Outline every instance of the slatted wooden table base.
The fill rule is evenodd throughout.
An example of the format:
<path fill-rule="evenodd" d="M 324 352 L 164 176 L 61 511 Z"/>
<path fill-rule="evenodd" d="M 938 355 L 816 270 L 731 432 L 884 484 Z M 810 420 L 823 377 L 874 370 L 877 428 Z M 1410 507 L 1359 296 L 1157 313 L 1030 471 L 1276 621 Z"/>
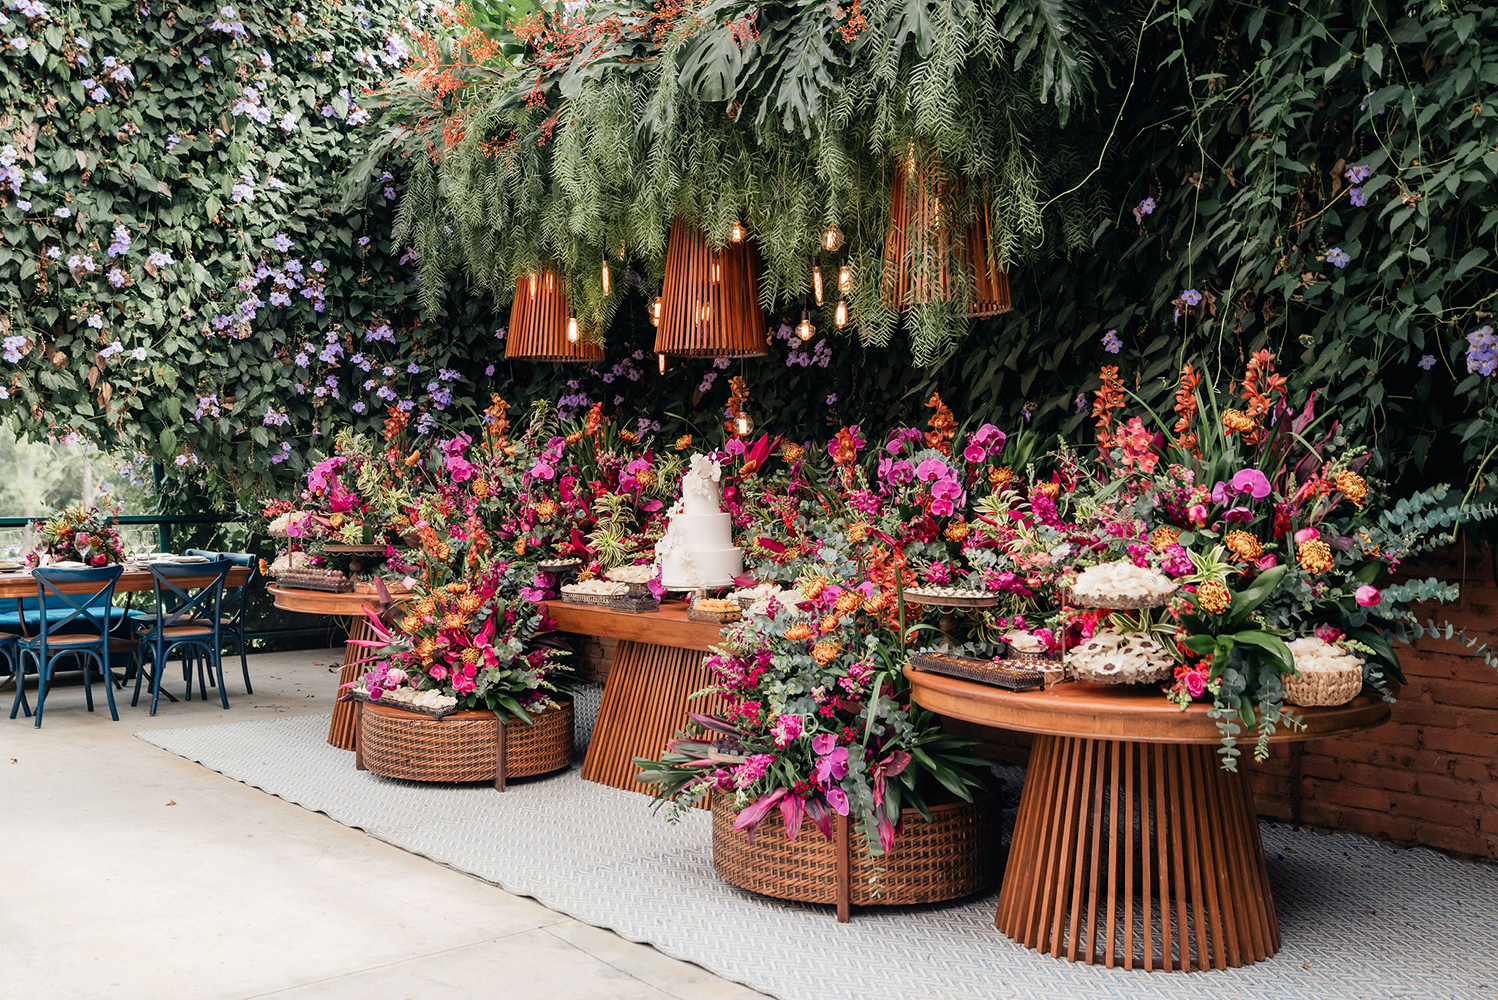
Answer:
<path fill-rule="evenodd" d="M 634 780 L 638 770 L 632 761 L 636 757 L 658 758 L 666 743 L 687 726 L 687 711 L 710 714 L 723 711 L 723 699 L 715 695 L 691 700 L 688 696 L 714 683 L 714 677 L 702 666 L 704 651 L 656 645 L 634 641 L 621 641 L 617 647 L 581 773 L 583 778 L 617 788 L 649 794 L 654 790 Z"/>
<path fill-rule="evenodd" d="M 1056 957 L 1115 967 L 1189 971 L 1252 964 L 1276 953 L 1280 940 L 1251 791 L 1244 773 L 1222 771 L 1211 745 L 1149 743 L 1041 735 L 1034 742 L 995 925 L 1013 940 Z"/>
<path fill-rule="evenodd" d="M 327 743 L 337 748 L 347 750 L 355 750 L 356 709 L 354 702 L 336 701 L 333 707 Z M 369 649 L 349 643 L 345 647 L 343 667 L 339 675 L 338 694 L 342 694 L 344 685 L 357 681 L 367 669 L 368 664 L 358 662 L 371 654 Z M 366 618 L 357 615 L 352 621 L 348 639 L 374 639 L 374 634 Z"/>

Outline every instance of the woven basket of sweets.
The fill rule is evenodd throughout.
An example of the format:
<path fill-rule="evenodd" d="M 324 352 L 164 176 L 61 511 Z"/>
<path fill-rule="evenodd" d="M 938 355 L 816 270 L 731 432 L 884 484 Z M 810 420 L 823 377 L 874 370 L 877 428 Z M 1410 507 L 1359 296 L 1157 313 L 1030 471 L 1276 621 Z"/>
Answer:
<path fill-rule="evenodd" d="M 655 577 L 657 570 L 652 566 L 622 566 L 606 571 L 604 575 L 609 581 L 623 584 L 627 589 L 626 594 L 633 596 L 650 596 L 649 583 Z"/>
<path fill-rule="evenodd" d="M 643 595 L 625 594 L 612 597 L 607 605 L 613 610 L 634 613 L 646 613 L 659 611 L 661 602 L 647 592 Z"/>
<path fill-rule="evenodd" d="M 1169 603 L 1179 586 L 1175 581 L 1154 569 L 1136 566 L 1129 559 L 1087 567 L 1079 573 L 1066 596 L 1067 602 L 1073 606 L 1113 610 L 1136 610 L 1161 607 Z"/>
<path fill-rule="evenodd" d="M 722 624 L 732 623 L 741 619 L 743 612 L 736 602 L 719 599 L 703 599 L 695 602 L 688 611 L 688 620 Z"/>
<path fill-rule="evenodd" d="M 570 591 L 564 588 L 561 594 L 564 603 L 605 607 L 611 606 L 612 601 L 620 595 L 602 593 L 580 592 Z"/>
<path fill-rule="evenodd" d="M 973 681 L 1014 691 L 1036 690 L 1044 687 L 1045 675 L 1039 670 L 1019 661 L 998 661 L 938 653 L 922 653 L 911 656 L 911 664 L 917 669 Z"/>
<path fill-rule="evenodd" d="M 1165 681 L 1173 676 L 1175 663 L 1171 656 L 1160 644 L 1144 633 L 1125 633 L 1112 629 L 1098 629 L 1091 638 L 1073 651 L 1067 664 L 1076 680 L 1102 684 L 1150 684 Z"/>
<path fill-rule="evenodd" d="M 280 576 L 279 581 L 281 585 L 288 588 L 312 590 L 336 593 L 352 592 L 354 588 L 353 582 L 342 571 L 318 568 L 289 569 Z"/>
<path fill-rule="evenodd" d="M 1298 674 L 1281 676 L 1287 704 L 1303 707 L 1332 707 L 1347 704 L 1361 692 L 1363 687 L 1363 661 L 1351 653 L 1314 637 L 1295 639 L 1289 644 Z"/>
<path fill-rule="evenodd" d="M 1074 591 L 1069 594 L 1071 606 L 1105 610 L 1117 610 L 1121 611 L 1151 609 L 1166 606 L 1174 595 L 1170 594 L 1142 597 L 1128 597 L 1101 594 L 1091 595 L 1078 594 Z"/>

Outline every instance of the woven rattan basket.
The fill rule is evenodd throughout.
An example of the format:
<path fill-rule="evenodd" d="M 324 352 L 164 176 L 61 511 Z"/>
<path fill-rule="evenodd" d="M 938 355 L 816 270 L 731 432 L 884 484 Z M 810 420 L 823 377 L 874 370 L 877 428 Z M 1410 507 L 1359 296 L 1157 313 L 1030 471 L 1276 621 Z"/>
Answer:
<path fill-rule="evenodd" d="M 932 807 L 932 822 L 926 823 L 917 811 L 908 808 L 902 813 L 903 831 L 889 854 L 871 857 L 857 823 L 850 821 L 850 901 L 852 905 L 905 905 L 936 902 L 958 898 L 984 889 L 997 879 L 1003 863 L 997 795 L 986 795 L 974 803 L 958 802 Z M 713 797 L 713 864 L 719 875 L 734 886 L 774 898 L 837 905 L 837 844 L 824 838 L 808 820 L 795 841 L 788 840 L 778 810 L 758 826 L 751 841 L 747 833 L 733 830 L 735 814 L 729 795 Z"/>
<path fill-rule="evenodd" d="M 1363 689 L 1363 676 L 1362 665 L 1360 661 L 1341 669 L 1329 669 L 1308 670 L 1296 675 L 1286 675 L 1281 678 L 1285 692 L 1285 701 L 1292 705 L 1303 707 L 1332 707 L 1346 704 L 1355 698 Z"/>
<path fill-rule="evenodd" d="M 357 767 L 385 777 L 436 783 L 492 782 L 502 789 L 504 780 L 553 772 L 569 766 L 573 759 L 574 729 L 574 706 L 571 697 L 559 696 L 557 707 L 533 714 L 531 725 L 512 717 L 504 728 L 504 768 L 498 768 L 499 743 L 496 714 L 485 711 L 463 711 L 438 719 L 387 706 L 367 703 L 360 704 L 356 743 Z"/>
<path fill-rule="evenodd" d="M 596 593 L 582 593 L 563 590 L 561 596 L 564 603 L 605 607 L 609 606 L 615 597 L 624 595 Z"/>

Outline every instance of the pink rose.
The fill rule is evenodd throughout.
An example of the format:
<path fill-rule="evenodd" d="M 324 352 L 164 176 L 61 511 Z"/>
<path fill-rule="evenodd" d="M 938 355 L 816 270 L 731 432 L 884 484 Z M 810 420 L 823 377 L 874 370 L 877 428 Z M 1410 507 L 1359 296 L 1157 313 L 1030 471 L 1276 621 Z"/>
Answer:
<path fill-rule="evenodd" d="M 1381 597 L 1381 593 L 1378 588 L 1371 585 L 1365 585 L 1358 588 L 1355 593 L 1355 598 L 1358 605 L 1365 607 L 1373 607 L 1379 604 Z"/>
<path fill-rule="evenodd" d="M 1314 528 L 1307 527 L 1296 531 L 1294 535 L 1294 540 L 1296 544 L 1304 544 L 1310 541 L 1320 539 L 1320 532 Z"/>
<path fill-rule="evenodd" d="M 1277 557 L 1273 554 L 1263 554 L 1255 563 L 1257 569 L 1262 572 L 1274 567 L 1277 563 Z"/>
<path fill-rule="evenodd" d="M 1198 671 L 1191 671 L 1186 674 L 1184 679 L 1185 681 L 1187 692 L 1193 699 L 1202 696 L 1206 688 L 1206 683 L 1204 675 Z"/>
<path fill-rule="evenodd" d="M 1205 505 L 1201 504 L 1192 504 L 1187 511 L 1188 518 L 1195 524 L 1199 526 L 1206 523 L 1208 513 Z"/>

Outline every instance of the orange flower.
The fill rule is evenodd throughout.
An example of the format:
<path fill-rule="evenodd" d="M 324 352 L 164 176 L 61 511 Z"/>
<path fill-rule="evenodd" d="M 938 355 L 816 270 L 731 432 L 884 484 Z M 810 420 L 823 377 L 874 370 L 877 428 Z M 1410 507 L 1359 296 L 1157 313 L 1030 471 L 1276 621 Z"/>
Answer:
<path fill-rule="evenodd" d="M 482 657 L 478 649 L 470 646 L 464 649 L 459 656 L 461 662 L 468 664 L 477 664 Z"/>
<path fill-rule="evenodd" d="M 836 630 L 839 626 L 840 620 L 838 616 L 829 614 L 824 616 L 819 623 L 820 630 L 824 633 L 829 633 Z"/>
<path fill-rule="evenodd" d="M 1107 449 L 1114 446 L 1112 430 L 1112 413 L 1123 405 L 1125 393 L 1118 366 L 1104 366 L 1100 372 L 1102 385 L 1094 394 L 1094 401 L 1092 409 L 1097 429 L 1096 437 L 1100 449 Z"/>
<path fill-rule="evenodd" d="M 559 508 L 558 504 L 549 498 L 546 498 L 535 504 L 535 510 L 537 514 L 543 522 L 548 521 L 554 516 Z"/>
<path fill-rule="evenodd" d="M 565 440 L 568 445 L 575 444 L 582 440 L 585 432 L 583 430 L 579 430 L 565 434 Z"/>
<path fill-rule="evenodd" d="M 461 630 L 466 628 L 471 620 L 470 616 L 462 614 L 461 612 L 455 610 L 447 613 L 443 618 L 442 627 L 446 629 Z"/>
<path fill-rule="evenodd" d="M 746 476 L 752 476 L 757 472 L 760 464 L 758 460 L 754 459 L 749 459 L 743 463 L 739 470 L 741 475 Z"/>
<path fill-rule="evenodd" d="M 939 394 L 934 393 L 925 405 L 936 411 L 928 423 L 932 430 L 926 433 L 925 438 L 927 445 L 945 455 L 951 455 L 951 442 L 955 435 L 957 423 L 951 410 L 941 400 Z"/>
<path fill-rule="evenodd" d="M 1013 471 L 1007 467 L 991 468 L 988 473 L 988 480 L 991 486 L 996 489 L 1010 482 L 1014 477 Z"/>
<path fill-rule="evenodd" d="M 1230 604 L 1231 594 L 1223 584 L 1215 581 L 1209 581 L 1200 585 L 1197 590 L 1198 607 L 1210 614 L 1219 614 L 1226 610 Z"/>
<path fill-rule="evenodd" d="M 824 640 L 815 644 L 811 651 L 811 655 L 815 662 L 824 667 L 841 653 L 841 647 L 836 643 Z"/>
<path fill-rule="evenodd" d="M 1224 538 L 1225 545 L 1231 553 L 1240 559 L 1247 560 L 1257 559 L 1262 553 L 1262 546 L 1259 540 L 1249 532 L 1241 530 L 1235 530 L 1227 533 Z"/>
<path fill-rule="evenodd" d="M 800 623 L 789 628 L 783 633 L 783 637 L 790 641 L 803 641 L 812 638 L 816 632 L 808 625 L 804 623 Z"/>
<path fill-rule="evenodd" d="M 1223 412 L 1221 419 L 1224 428 L 1230 432 L 1238 432 L 1246 437 L 1253 434 L 1257 427 L 1255 421 L 1245 413 L 1236 409 L 1228 409 Z"/>
<path fill-rule="evenodd" d="M 801 445 L 787 441 L 782 444 L 781 449 L 781 456 L 784 461 L 789 462 L 794 462 L 800 460 L 804 454 L 804 449 Z"/>
<path fill-rule="evenodd" d="M 1344 470 L 1336 473 L 1335 480 L 1337 489 L 1359 506 L 1364 504 L 1368 495 L 1368 485 L 1365 479 L 1358 474 L 1349 470 Z"/>
<path fill-rule="evenodd" d="M 877 615 L 884 611 L 888 604 L 887 600 L 884 594 L 880 593 L 872 596 L 863 603 L 863 609 L 866 613 Z"/>
<path fill-rule="evenodd" d="M 601 428 L 603 423 L 602 412 L 602 402 L 597 402 L 592 405 L 586 418 L 585 417 L 584 429 L 587 436 L 595 436 Z"/>
<path fill-rule="evenodd" d="M 683 434 L 675 441 L 674 446 L 675 450 L 684 451 L 692 447 L 693 439 L 692 434 Z"/>
<path fill-rule="evenodd" d="M 1177 544 L 1180 533 L 1179 529 L 1172 526 L 1159 526 L 1151 532 L 1150 539 L 1153 546 L 1157 551 L 1161 551 L 1173 545 Z"/>
<path fill-rule="evenodd" d="M 801 583 L 800 588 L 804 596 L 810 600 L 815 600 L 821 595 L 826 586 L 828 580 L 823 576 L 815 576 Z"/>
<path fill-rule="evenodd" d="M 1047 483 L 1039 483 L 1034 486 L 1035 492 L 1054 498 L 1060 495 L 1060 483 L 1049 482 Z"/>
<path fill-rule="evenodd" d="M 638 439 L 637 435 L 632 430 L 626 429 L 622 429 L 618 431 L 620 439 L 630 443 L 637 443 Z"/>
<path fill-rule="evenodd" d="M 846 614 L 856 610 L 862 603 L 861 595 L 857 591 L 851 590 L 845 590 L 839 594 L 835 602 L 834 606 L 838 612 Z"/>
<path fill-rule="evenodd" d="M 467 583 L 459 581 L 447 584 L 444 589 L 450 594 L 457 595 L 465 593 L 468 589 Z"/>
<path fill-rule="evenodd" d="M 527 544 L 525 538 L 515 540 L 512 547 L 516 555 L 523 556 L 527 549 Z"/>
<path fill-rule="evenodd" d="M 652 469 L 647 467 L 636 474 L 635 478 L 640 485 L 647 488 L 653 485 L 656 480 L 656 475 Z"/>
<path fill-rule="evenodd" d="M 1330 570 L 1333 563 L 1333 554 L 1327 543 L 1319 539 L 1313 539 L 1299 545 L 1297 555 L 1300 564 L 1308 573 L 1317 574 Z"/>
<path fill-rule="evenodd" d="M 971 531 L 971 525 L 964 523 L 959 523 L 948 526 L 944 533 L 947 540 L 954 542 L 960 542 L 967 538 Z"/>
<path fill-rule="evenodd" d="M 1174 409 L 1178 417 L 1172 429 L 1176 435 L 1179 447 L 1193 454 L 1199 454 L 1197 437 L 1192 429 L 1198 410 L 1198 406 L 1195 391 L 1202 381 L 1202 377 L 1189 362 L 1182 368 L 1176 393 Z"/>
<path fill-rule="evenodd" d="M 420 630 L 424 623 L 422 618 L 413 614 L 403 618 L 399 624 L 400 630 L 408 635 L 416 632 Z"/>
<path fill-rule="evenodd" d="M 458 603 L 459 610 L 463 613 L 471 615 L 477 612 L 482 604 L 482 600 L 477 594 L 469 593 L 462 596 Z"/>
<path fill-rule="evenodd" d="M 845 537 L 850 544 L 860 544 L 866 540 L 868 525 L 863 522 L 857 522 L 848 526 L 845 532 Z"/>
<path fill-rule="evenodd" d="M 483 498 L 487 498 L 491 492 L 489 483 L 486 479 L 480 478 L 475 480 L 472 487 L 472 491 L 476 497 Z"/>
<path fill-rule="evenodd" d="M 428 637 L 420 641 L 414 650 L 423 662 L 429 662 L 432 658 L 436 648 L 435 639 Z"/>

